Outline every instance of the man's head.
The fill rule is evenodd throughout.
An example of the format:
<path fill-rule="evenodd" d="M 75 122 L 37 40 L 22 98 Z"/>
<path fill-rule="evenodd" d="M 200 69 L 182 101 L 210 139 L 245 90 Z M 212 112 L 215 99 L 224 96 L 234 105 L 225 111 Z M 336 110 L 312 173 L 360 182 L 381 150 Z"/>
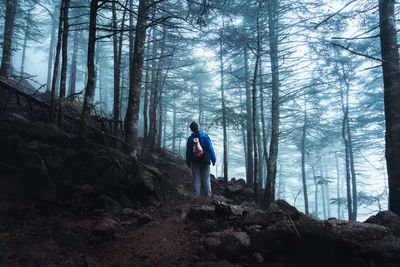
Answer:
<path fill-rule="evenodd" d="M 193 121 L 190 125 L 190 128 L 192 132 L 197 132 L 200 128 L 200 126 L 197 122 Z"/>

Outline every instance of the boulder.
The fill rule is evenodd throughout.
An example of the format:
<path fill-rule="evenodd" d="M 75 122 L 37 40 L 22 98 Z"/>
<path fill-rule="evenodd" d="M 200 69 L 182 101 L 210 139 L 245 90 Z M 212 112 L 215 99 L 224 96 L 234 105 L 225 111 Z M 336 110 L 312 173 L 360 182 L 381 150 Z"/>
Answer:
<path fill-rule="evenodd" d="M 28 119 L 21 115 L 16 113 L 9 113 L 2 119 L 5 121 L 13 124 L 16 125 L 22 126 L 30 124 L 30 121 Z"/>
<path fill-rule="evenodd" d="M 105 195 L 101 195 L 103 196 L 100 196 L 101 206 L 101 208 L 103 208 L 107 211 L 117 214 L 121 213 L 122 210 L 120 204 L 115 200 Z"/>
<path fill-rule="evenodd" d="M 130 208 L 124 208 L 121 213 L 124 215 L 128 216 L 129 217 L 140 217 L 142 214 L 136 210 L 134 210 Z"/>
<path fill-rule="evenodd" d="M 249 249 L 251 246 L 251 241 L 249 235 L 245 232 L 232 232 L 224 235 L 221 238 L 220 253 L 221 253 L 226 256 L 231 257 L 237 257 L 246 254 Z"/>
<path fill-rule="evenodd" d="M 115 233 L 121 229 L 121 227 L 118 222 L 110 218 L 104 218 L 95 225 L 92 230 L 93 234 L 100 236 L 106 239 L 111 238 L 113 238 Z"/>
<path fill-rule="evenodd" d="M 211 233 L 209 234 L 204 239 L 204 246 L 208 249 L 212 251 L 218 250 L 221 245 L 221 242 L 220 233 Z"/>
<path fill-rule="evenodd" d="M 83 195 L 90 196 L 95 195 L 96 193 L 96 192 L 92 186 L 88 184 L 84 184 L 80 186 L 79 189 L 83 194 Z"/>
<path fill-rule="evenodd" d="M 140 216 L 138 218 L 137 224 L 140 225 L 146 224 L 152 221 L 153 219 L 149 214 L 145 213 Z"/>
<path fill-rule="evenodd" d="M 59 128 L 54 124 L 49 124 L 41 122 L 35 122 L 28 125 L 25 134 L 31 137 L 32 137 L 36 138 L 40 140 L 44 140 L 48 142 L 66 142 L 68 138 L 67 134 L 60 128 Z"/>
<path fill-rule="evenodd" d="M 194 221 L 201 222 L 207 219 L 215 219 L 216 217 L 216 210 L 214 206 L 204 205 L 200 207 L 192 207 L 187 214 L 187 218 Z"/>
<path fill-rule="evenodd" d="M 400 216 L 390 211 L 382 211 L 377 214 L 373 216 L 372 216 L 365 221 L 367 223 L 372 223 L 381 225 L 389 228 L 395 235 L 395 236 L 400 237 Z"/>

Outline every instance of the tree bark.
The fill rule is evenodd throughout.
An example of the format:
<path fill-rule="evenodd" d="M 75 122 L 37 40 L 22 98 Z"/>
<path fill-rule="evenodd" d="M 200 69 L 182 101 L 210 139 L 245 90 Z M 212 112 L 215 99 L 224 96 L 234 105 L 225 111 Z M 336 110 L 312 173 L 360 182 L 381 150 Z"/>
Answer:
<path fill-rule="evenodd" d="M 143 127 L 144 143 L 148 143 L 148 139 L 149 111 L 149 97 L 150 77 L 150 64 L 148 60 L 146 63 L 146 69 L 144 90 L 143 105 Z M 146 54 L 149 54 L 150 44 L 150 39 L 152 38 L 148 38 L 146 49 Z M 153 35 L 154 30 L 153 30 L 149 33 L 149 37 L 153 36 L 154 34 Z"/>
<path fill-rule="evenodd" d="M 94 95 L 95 81 L 96 75 L 94 58 L 95 56 L 96 32 L 97 18 L 97 14 L 98 4 L 99 0 L 91 0 L 90 11 L 89 36 L 88 46 L 87 53 L 88 56 L 87 61 L 88 77 L 85 92 L 83 108 L 82 110 L 80 126 L 78 135 L 78 139 L 80 143 L 85 143 L 87 138 L 88 126 Z"/>
<path fill-rule="evenodd" d="M 304 99 L 304 123 L 302 129 L 301 150 L 301 165 L 302 173 L 303 193 L 304 197 L 305 213 L 307 215 L 309 215 L 308 196 L 307 188 L 306 173 L 305 167 L 306 147 L 306 142 L 307 114 L 307 110 L 306 99 Z"/>
<path fill-rule="evenodd" d="M 13 35 L 15 19 L 17 6 L 17 0 L 6 0 L 5 22 L 4 25 L 3 47 L 2 56 L 2 60 L 0 68 L 0 78 L 7 79 L 8 75 L 13 71 L 11 70 L 12 66 L 11 67 L 12 47 Z"/>
<path fill-rule="evenodd" d="M 137 156 L 138 143 L 137 141 L 139 124 L 138 126 L 139 114 L 140 96 L 142 80 L 142 71 L 144 59 L 144 54 L 146 38 L 147 22 L 149 14 L 149 7 L 147 1 L 143 0 L 139 0 L 138 15 L 134 47 L 134 51 L 131 62 L 132 66 L 132 70 L 130 80 L 130 86 L 128 104 L 124 127 L 125 129 L 125 141 L 132 146 L 130 148 L 125 145 L 125 152 L 130 153 L 135 159 Z"/>
<path fill-rule="evenodd" d="M 49 54 L 48 61 L 47 80 L 46 89 L 47 91 L 51 91 L 51 87 L 52 75 L 51 70 L 53 65 L 54 49 L 55 35 L 57 19 L 56 20 L 57 5 L 55 2 L 53 16 L 52 20 L 52 24 L 50 40 Z"/>
<path fill-rule="evenodd" d="M 118 31 L 117 17 L 115 5 L 115 2 L 112 2 L 112 21 L 114 33 L 113 38 L 113 45 L 114 67 L 114 84 L 113 107 L 113 118 L 114 122 L 113 129 L 114 134 L 117 133 L 118 126 L 120 118 L 120 84 L 121 70 L 122 46 L 124 25 L 126 13 L 127 5 L 128 1 L 126 1 L 125 6 L 123 13 L 121 25 L 121 31 L 118 39 Z"/>
<path fill-rule="evenodd" d="M 158 61 L 154 59 L 152 62 L 150 95 L 149 116 L 149 127 L 148 142 L 153 148 L 156 142 L 157 122 L 157 111 L 158 95 L 157 90 L 158 84 L 158 80 L 160 73 L 157 65 Z M 156 41 L 158 35 L 155 28 L 153 32 L 152 57 L 155 57 L 160 46 L 160 43 Z"/>
<path fill-rule="evenodd" d="M 267 178 L 265 196 L 266 207 L 269 208 L 271 203 L 275 200 L 275 185 L 277 169 L 278 148 L 279 136 L 279 73 L 278 50 L 278 35 L 277 31 L 278 25 L 278 0 L 271 0 L 268 7 L 270 51 L 271 68 L 272 78 L 272 90 L 271 113 L 271 136 L 269 156 L 267 166 L 268 169 L 267 174 Z"/>
<path fill-rule="evenodd" d="M 341 206 L 340 197 L 340 180 L 339 167 L 337 154 L 335 153 L 336 170 L 337 174 L 337 201 L 338 199 L 337 206 L 337 218 L 339 219 L 341 218 L 340 213 Z"/>
<path fill-rule="evenodd" d="M 262 58 L 260 57 L 259 63 L 259 67 L 260 93 L 260 104 L 261 124 L 262 140 L 263 160 L 264 161 L 265 160 L 264 176 L 264 180 L 266 178 L 267 168 L 268 153 L 267 144 L 268 136 L 266 128 L 265 118 L 264 101 L 264 93 L 263 88 L 264 88 L 262 72 Z M 261 185 L 262 185 L 266 184 L 266 180 L 264 181 L 265 180 L 261 181 Z"/>
<path fill-rule="evenodd" d="M 62 127 L 64 116 L 64 106 L 66 87 L 66 80 L 68 60 L 68 33 L 69 31 L 68 16 L 70 0 L 64 0 L 63 21 L 62 42 L 62 63 L 61 70 L 60 87 L 59 104 L 58 121 L 58 125 Z"/>
<path fill-rule="evenodd" d="M 254 172 L 253 165 L 254 165 L 253 160 L 253 146 L 252 121 L 252 115 L 251 110 L 252 104 L 251 95 L 251 91 L 249 87 L 249 81 L 248 58 L 248 51 L 246 45 L 243 47 L 244 51 L 244 63 L 245 77 L 246 99 L 246 120 L 247 142 L 247 166 L 246 181 L 249 188 L 253 187 L 253 170 Z"/>
<path fill-rule="evenodd" d="M 76 92 L 76 88 L 77 68 L 77 60 L 78 48 L 78 44 L 80 37 L 82 33 L 81 31 L 75 30 L 74 35 L 73 53 L 72 55 L 71 66 L 69 82 L 69 95 L 74 95 Z"/>
<path fill-rule="evenodd" d="M 397 37 L 396 24 L 394 12 L 394 8 L 395 0 L 380 0 L 379 3 L 380 30 L 380 34 L 384 91 L 385 120 L 386 124 L 385 145 L 386 150 L 385 154 L 387 163 L 389 191 L 389 209 L 394 212 L 400 215 L 400 137 L 400 106 L 398 102 L 400 98 L 400 82 L 399 59 Z"/>
<path fill-rule="evenodd" d="M 223 35 L 223 29 L 221 29 L 220 36 L 219 44 L 220 46 L 220 83 L 222 107 L 222 115 L 223 137 L 223 166 L 224 173 L 223 177 L 226 182 L 228 181 L 228 160 L 227 133 L 226 109 L 226 106 L 224 90 L 225 90 L 224 85 L 224 75 L 223 54 L 223 47 L 222 43 Z"/>
<path fill-rule="evenodd" d="M 31 7 L 29 7 L 28 14 L 27 13 L 27 18 L 25 26 L 24 42 L 23 45 L 21 63 L 20 74 L 23 75 L 24 71 L 25 64 L 26 54 L 27 43 L 29 38 L 29 22 L 31 18 Z"/>
<path fill-rule="evenodd" d="M 315 189 L 314 196 L 315 200 L 314 207 L 314 211 L 315 217 L 318 217 L 318 190 L 317 177 L 315 171 L 315 166 L 314 164 L 312 165 L 313 179 Z"/>
<path fill-rule="evenodd" d="M 65 4 L 65 0 L 62 0 L 60 7 L 59 22 L 58 35 L 56 49 L 56 56 L 54 64 L 52 79 L 51 94 L 51 111 L 50 118 L 51 116 L 51 121 L 55 122 L 55 114 L 56 110 L 55 104 L 56 90 L 56 86 L 58 78 L 58 74 L 60 58 L 61 44 L 62 39 L 63 23 L 63 18 L 64 12 L 63 12 Z"/>

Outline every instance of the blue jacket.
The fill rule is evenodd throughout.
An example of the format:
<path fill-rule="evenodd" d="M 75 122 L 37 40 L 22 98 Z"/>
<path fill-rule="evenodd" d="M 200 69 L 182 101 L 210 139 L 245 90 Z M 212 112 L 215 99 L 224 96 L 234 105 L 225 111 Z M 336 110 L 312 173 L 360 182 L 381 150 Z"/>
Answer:
<path fill-rule="evenodd" d="M 193 154 L 193 147 L 194 143 L 193 140 L 196 136 L 196 133 L 191 133 L 193 134 L 189 137 L 187 142 L 186 159 L 187 166 L 190 167 L 192 163 L 209 164 L 211 159 L 211 161 L 214 165 L 216 161 L 216 158 L 214 150 L 212 146 L 211 141 L 208 135 L 203 133 L 199 130 L 198 132 L 200 136 L 200 143 L 205 155 L 209 152 L 210 159 L 204 159 L 199 161 L 199 159 L 195 158 Z"/>

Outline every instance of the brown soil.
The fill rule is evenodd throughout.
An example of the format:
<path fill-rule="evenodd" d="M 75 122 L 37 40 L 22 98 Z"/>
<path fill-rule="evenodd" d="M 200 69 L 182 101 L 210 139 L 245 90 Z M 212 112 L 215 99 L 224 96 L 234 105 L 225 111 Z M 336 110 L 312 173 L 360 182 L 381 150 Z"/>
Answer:
<path fill-rule="evenodd" d="M 186 213 L 189 207 L 209 201 L 203 198 L 192 198 L 190 191 L 191 187 L 190 183 L 178 186 L 181 196 L 157 208 L 153 207 L 144 208 L 137 210 L 142 214 L 146 213 L 153 218 L 149 223 L 139 224 L 137 217 L 130 218 L 121 214 L 115 215 L 108 213 L 103 210 L 91 210 L 84 206 L 68 206 L 68 203 L 56 203 L 40 202 L 36 204 L 19 202 L 5 201 L 1 202 L 0 237 L 0 267 L 2 262 L 11 266 L 187 266 L 192 265 L 200 260 L 198 255 L 202 247 L 200 243 L 198 228 L 192 221 L 186 219 Z M 91 231 L 98 222 L 107 217 L 119 222 L 120 229 L 111 237 L 98 236 Z"/>

